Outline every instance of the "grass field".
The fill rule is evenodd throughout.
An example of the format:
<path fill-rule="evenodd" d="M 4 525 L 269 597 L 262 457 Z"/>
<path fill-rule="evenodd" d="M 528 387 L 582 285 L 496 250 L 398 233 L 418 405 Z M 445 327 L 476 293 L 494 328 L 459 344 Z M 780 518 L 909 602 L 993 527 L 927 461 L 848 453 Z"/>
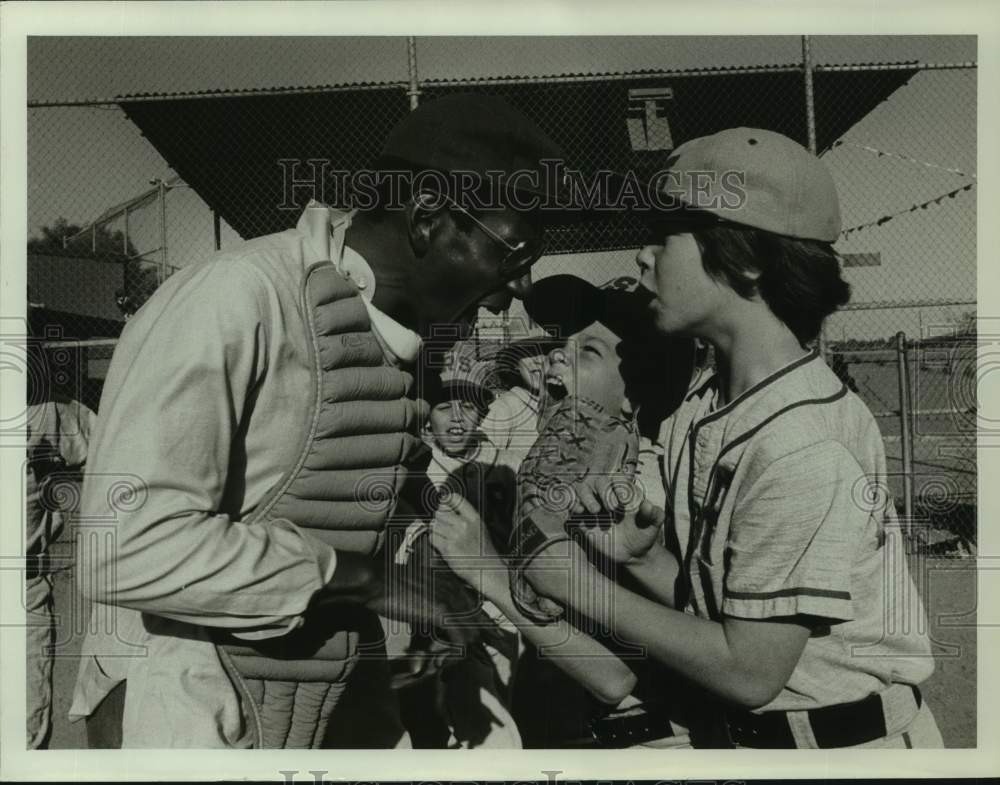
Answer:
<path fill-rule="evenodd" d="M 933 652 L 935 657 L 935 673 L 921 688 L 937 720 L 947 748 L 972 748 L 977 746 L 977 640 L 975 623 L 977 602 L 976 565 L 973 559 L 928 559 L 925 563 L 928 579 L 925 594 Z"/>

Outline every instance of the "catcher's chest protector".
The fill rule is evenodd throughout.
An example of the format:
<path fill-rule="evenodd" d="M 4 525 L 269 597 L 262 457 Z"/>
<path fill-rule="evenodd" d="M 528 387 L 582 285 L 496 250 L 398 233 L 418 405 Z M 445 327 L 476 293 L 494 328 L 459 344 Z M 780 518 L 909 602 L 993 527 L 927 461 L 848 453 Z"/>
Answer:
<path fill-rule="evenodd" d="M 387 364 L 357 289 L 326 262 L 310 268 L 303 283 L 303 301 L 314 386 L 310 410 L 304 412 L 299 457 L 247 522 L 266 526 L 274 519 L 287 519 L 338 549 L 374 553 L 381 544 L 386 523 L 406 474 L 401 465 L 420 442 L 416 435 L 424 415 L 422 404 L 406 398 L 413 376 Z M 304 626 L 288 635 L 255 643 L 220 635 L 218 653 L 240 693 L 256 748 L 307 748 L 321 745 L 327 724 L 356 660 L 359 641 L 372 638 L 373 613 L 346 608 L 306 614 Z"/>
<path fill-rule="evenodd" d="M 538 623 L 549 623 L 562 616 L 562 610 L 553 603 L 537 596 L 524 576 L 524 571 L 534 559 L 552 544 L 570 539 L 566 529 L 575 499 L 574 487 L 590 476 L 608 477 L 630 500 L 635 492 L 634 479 L 638 460 L 639 436 L 636 420 L 610 412 L 596 402 L 580 396 L 569 396 L 544 414 L 539 436 L 519 469 L 517 477 L 517 509 L 508 549 L 512 598 L 521 612 Z"/>

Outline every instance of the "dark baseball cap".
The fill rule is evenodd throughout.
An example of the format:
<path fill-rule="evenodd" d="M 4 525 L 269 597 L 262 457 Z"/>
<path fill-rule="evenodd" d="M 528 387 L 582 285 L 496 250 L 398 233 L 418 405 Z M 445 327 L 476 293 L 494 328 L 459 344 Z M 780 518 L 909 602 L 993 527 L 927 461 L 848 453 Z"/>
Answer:
<path fill-rule="evenodd" d="M 468 379 L 453 379 L 442 381 L 440 396 L 437 403 L 455 400 L 472 403 L 481 411 L 485 411 L 491 406 L 495 399 L 495 393 L 484 385 Z"/>
<path fill-rule="evenodd" d="M 619 276 L 599 287 L 574 275 L 565 274 L 547 277 L 534 283 L 531 295 L 524 303 L 530 317 L 550 333 L 565 339 L 595 322 L 601 322 L 620 338 L 621 371 L 629 398 L 639 409 L 639 429 L 645 435 L 654 437 L 664 419 L 675 410 L 681 401 L 691 378 L 694 361 L 694 344 L 692 339 L 681 336 L 664 336 L 657 331 L 649 307 L 654 295 L 631 276 Z"/>
<path fill-rule="evenodd" d="M 428 100 L 403 118 L 387 136 L 379 162 L 380 167 L 401 163 L 414 172 L 427 171 L 442 173 L 471 172 L 485 183 L 494 171 L 493 177 L 504 187 L 527 195 L 556 199 L 560 188 L 551 163 L 547 169 L 541 162 L 562 160 L 562 151 L 535 122 L 503 99 L 489 94 L 463 93 Z"/>
<path fill-rule="evenodd" d="M 439 372 L 426 365 L 421 376 L 419 386 L 419 396 L 432 407 L 447 401 L 456 400 L 471 402 L 484 411 L 494 402 L 495 394 L 491 388 L 491 382 L 488 364 L 475 364 L 467 368 L 452 357 L 447 366 Z"/>

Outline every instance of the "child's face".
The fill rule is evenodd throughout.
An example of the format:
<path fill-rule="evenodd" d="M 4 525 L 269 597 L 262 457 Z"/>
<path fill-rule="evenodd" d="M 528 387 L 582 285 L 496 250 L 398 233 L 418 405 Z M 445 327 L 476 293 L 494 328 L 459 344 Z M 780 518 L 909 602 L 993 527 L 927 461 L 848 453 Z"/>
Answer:
<path fill-rule="evenodd" d="M 472 443 L 474 435 L 484 416 L 484 412 L 472 402 L 455 399 L 439 403 L 430 410 L 429 423 L 435 440 L 439 447 L 449 456 L 459 456 L 465 453 Z"/>
<path fill-rule="evenodd" d="M 520 377 L 526 389 L 533 393 L 538 394 L 541 388 L 545 362 L 545 356 L 541 354 L 521 358 L 518 362 L 518 369 Z"/>
<path fill-rule="evenodd" d="M 736 293 L 707 274 L 703 266 L 700 250 L 693 235 L 688 232 L 667 235 L 662 245 L 647 245 L 635 257 L 641 271 L 641 284 L 657 295 L 650 305 L 658 330 L 668 334 L 680 333 L 705 336 L 706 330 L 720 315 L 727 313 L 729 296 Z"/>
<path fill-rule="evenodd" d="M 621 358 L 618 351 L 621 339 L 603 323 L 595 322 L 568 338 L 564 347 L 553 350 L 548 354 L 544 376 L 547 404 L 560 400 L 568 395 L 576 395 L 594 400 L 610 411 L 617 412 L 627 408 L 625 384 L 621 371 Z"/>

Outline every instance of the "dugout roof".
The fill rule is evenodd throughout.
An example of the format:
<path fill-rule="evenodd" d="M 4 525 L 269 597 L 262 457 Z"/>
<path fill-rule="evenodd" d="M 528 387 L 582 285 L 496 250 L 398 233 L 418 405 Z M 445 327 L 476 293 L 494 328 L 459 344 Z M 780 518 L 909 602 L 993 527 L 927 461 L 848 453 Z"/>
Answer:
<path fill-rule="evenodd" d="M 116 99 L 123 110 L 184 181 L 244 239 L 294 226 L 300 209 L 282 209 L 284 175 L 278 160 L 330 159 L 332 168 L 353 171 L 371 166 L 390 127 L 409 110 L 405 83 L 377 83 L 223 92 L 129 95 Z M 482 91 L 503 96 L 531 117 L 563 147 L 569 165 L 586 173 L 605 168 L 650 173 L 662 166 L 666 151 L 694 137 L 741 125 L 775 130 L 806 144 L 807 134 L 804 76 L 800 65 L 748 68 L 726 68 L 679 71 L 421 82 L 421 102 L 456 92 Z M 821 153 L 918 72 L 916 63 L 877 66 L 817 67 L 813 76 L 817 149 Z M 641 229 L 628 215 L 598 216 L 592 214 L 549 230 L 548 253 L 564 253 L 636 247 Z M 304 204 L 309 194 L 296 191 L 294 201 Z"/>

